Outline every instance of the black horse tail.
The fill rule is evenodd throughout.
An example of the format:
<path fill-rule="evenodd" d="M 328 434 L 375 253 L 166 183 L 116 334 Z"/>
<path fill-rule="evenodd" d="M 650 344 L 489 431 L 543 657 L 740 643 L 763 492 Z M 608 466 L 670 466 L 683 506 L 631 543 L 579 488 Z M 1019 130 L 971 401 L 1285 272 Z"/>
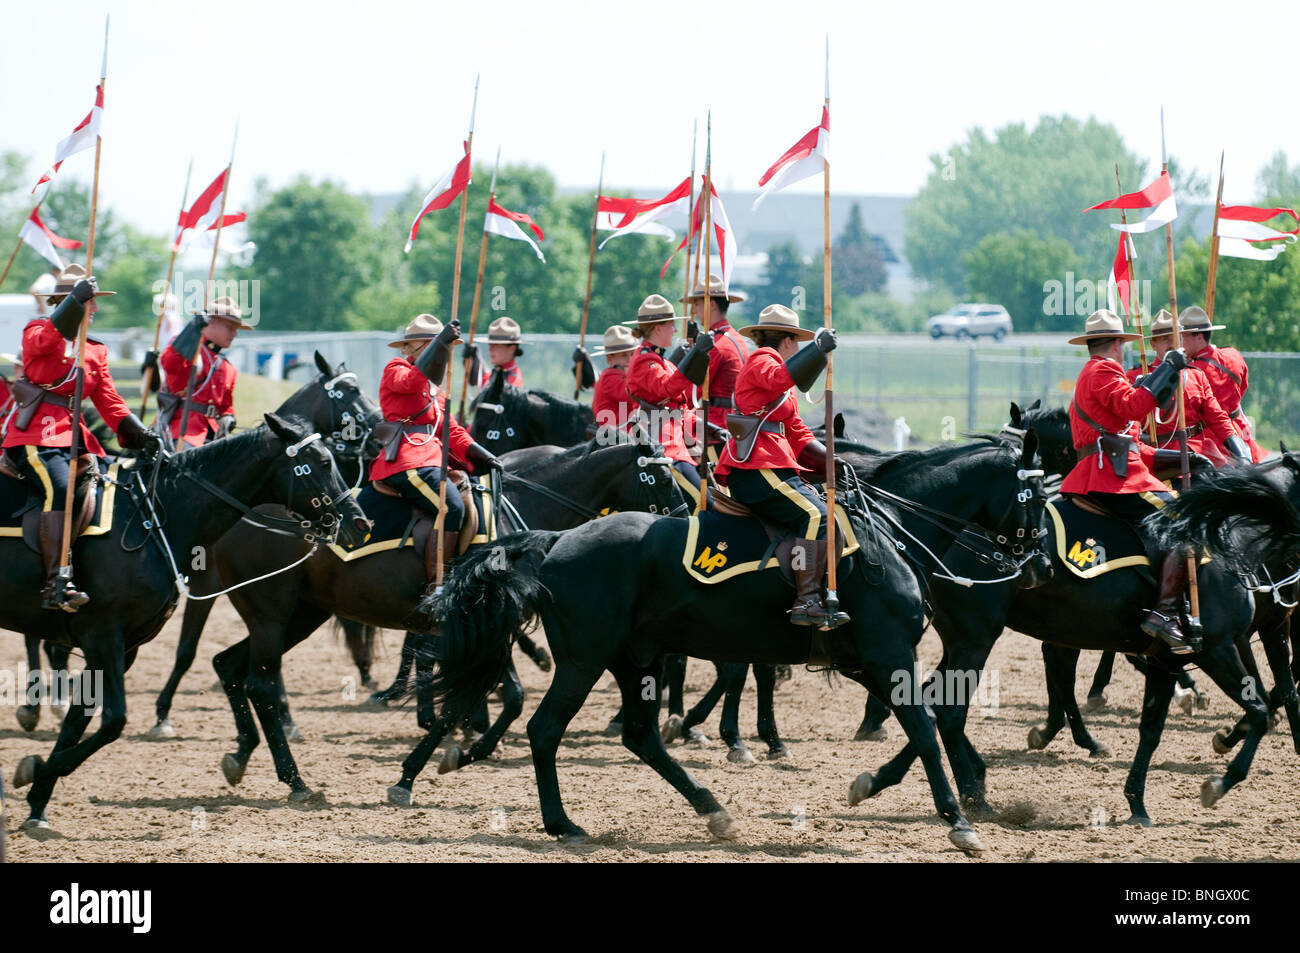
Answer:
<path fill-rule="evenodd" d="M 1300 512 L 1289 497 L 1255 468 L 1239 467 L 1215 472 L 1205 482 L 1182 493 L 1177 500 L 1146 519 L 1145 526 L 1165 549 L 1185 544 L 1201 547 L 1240 570 L 1250 571 L 1262 564 L 1285 559 L 1300 551 Z"/>
<path fill-rule="evenodd" d="M 433 654 L 439 664 L 427 687 L 447 717 L 469 713 L 499 683 L 509 662 L 514 639 L 532 628 L 547 592 L 537 576 L 547 553 L 561 537 L 561 532 L 539 531 L 511 535 L 459 557 L 439 594 L 420 608 L 431 610 L 442 623 L 442 634 L 434 643 Z"/>

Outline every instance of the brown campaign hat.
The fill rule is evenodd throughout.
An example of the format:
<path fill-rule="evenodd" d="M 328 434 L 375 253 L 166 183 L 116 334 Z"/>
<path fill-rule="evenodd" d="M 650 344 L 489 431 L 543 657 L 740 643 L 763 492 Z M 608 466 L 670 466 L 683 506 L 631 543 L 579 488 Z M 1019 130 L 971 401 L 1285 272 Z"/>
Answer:
<path fill-rule="evenodd" d="M 1126 332 L 1121 318 L 1110 309 L 1102 309 L 1092 313 L 1085 322 L 1085 334 L 1069 339 L 1067 343 L 1073 345 L 1085 345 L 1091 341 L 1113 338 L 1128 341 L 1140 339 L 1142 334 Z"/>
<path fill-rule="evenodd" d="M 520 325 L 510 317 L 503 316 L 491 322 L 488 331 L 488 344 L 513 344 L 517 346 L 517 354 L 522 355 L 523 351 Z"/>
<path fill-rule="evenodd" d="M 56 277 L 54 290 L 50 293 L 49 304 L 57 304 L 56 298 L 60 301 L 69 293 L 77 282 L 88 277 L 84 268 L 79 264 L 73 263 L 65 267 Z M 96 290 L 94 297 L 113 295 L 117 293 L 112 291 Z"/>
<path fill-rule="evenodd" d="M 237 303 L 231 297 L 223 296 L 212 300 L 204 311 L 210 318 L 219 318 L 236 323 L 242 329 L 253 329 L 254 326 L 244 322 L 242 312 Z"/>
<path fill-rule="evenodd" d="M 738 329 L 740 334 L 752 339 L 755 331 L 785 331 L 794 333 L 798 341 L 808 341 L 814 337 L 814 331 L 800 328 L 798 314 L 784 305 L 772 304 L 763 309 L 759 316 L 757 324 Z"/>
<path fill-rule="evenodd" d="M 721 277 L 715 274 L 709 273 L 706 291 L 705 282 L 697 282 L 689 295 L 677 300 L 683 303 L 708 297 L 726 297 L 729 302 L 736 303 L 746 300 L 747 296 L 742 292 L 724 290 Z"/>
<path fill-rule="evenodd" d="M 1184 309 L 1179 316 L 1179 325 L 1182 333 L 1201 333 L 1209 331 L 1226 329 L 1224 325 L 1213 325 L 1209 316 L 1201 307 L 1193 305 Z"/>
<path fill-rule="evenodd" d="M 388 346 L 396 348 L 407 342 L 424 342 L 434 339 L 443 329 L 443 325 L 435 316 L 426 313 L 417 316 L 406 327 L 402 336 L 393 341 L 389 342 Z"/>
<path fill-rule="evenodd" d="M 610 326 L 604 333 L 602 347 L 593 350 L 592 356 L 616 354 L 634 350 L 638 347 L 638 343 L 629 329 L 621 325 Z"/>
<path fill-rule="evenodd" d="M 683 316 L 676 314 L 670 302 L 661 295 L 657 294 L 650 294 L 639 307 L 636 320 L 623 322 L 626 325 L 645 325 L 675 320 Z"/>
<path fill-rule="evenodd" d="M 1149 327 L 1149 337 L 1152 339 L 1159 337 L 1167 336 L 1173 334 L 1173 315 L 1166 309 L 1161 309 L 1155 316 Z"/>

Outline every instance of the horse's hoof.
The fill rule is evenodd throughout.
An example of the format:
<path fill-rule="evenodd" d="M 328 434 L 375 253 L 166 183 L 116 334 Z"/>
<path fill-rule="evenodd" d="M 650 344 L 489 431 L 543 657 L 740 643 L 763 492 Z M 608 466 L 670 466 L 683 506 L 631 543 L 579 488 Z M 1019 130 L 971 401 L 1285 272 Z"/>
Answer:
<path fill-rule="evenodd" d="M 1108 700 L 1104 691 L 1095 695 L 1090 695 L 1087 699 L 1085 706 L 1085 711 L 1092 712 L 1100 711 L 1106 707 Z"/>
<path fill-rule="evenodd" d="M 1111 753 L 1109 748 L 1103 744 L 1097 743 L 1094 748 L 1090 750 L 1089 755 L 1090 758 L 1098 759 L 1110 757 Z"/>
<path fill-rule="evenodd" d="M 663 724 L 660 731 L 661 740 L 666 745 L 670 744 L 682 737 L 684 720 L 683 716 L 675 714 L 668 717 Z"/>
<path fill-rule="evenodd" d="M 579 828 L 569 832 L 559 835 L 557 839 L 559 843 L 566 845 L 574 845 L 579 846 L 589 844 L 591 839 L 588 834 Z"/>
<path fill-rule="evenodd" d="M 978 857 L 983 853 L 984 848 L 975 832 L 969 829 L 954 829 L 949 830 L 948 836 L 951 842 L 969 856 Z"/>
<path fill-rule="evenodd" d="M 793 677 L 793 671 L 791 666 L 787 665 L 776 665 L 774 671 L 775 681 L 774 685 L 778 686 L 783 682 L 792 681 Z"/>
<path fill-rule="evenodd" d="M 1216 754 L 1223 755 L 1228 753 L 1232 750 L 1232 746 L 1228 742 L 1228 731 L 1224 729 L 1220 729 L 1213 734 L 1212 739 L 1212 747 Z"/>
<path fill-rule="evenodd" d="M 692 727 L 686 733 L 684 737 L 687 742 L 698 747 L 705 747 L 711 744 L 711 740 L 697 727 Z"/>
<path fill-rule="evenodd" d="M 848 800 L 849 806 L 854 806 L 873 795 L 874 777 L 868 772 L 864 772 L 858 776 L 851 785 Z"/>
<path fill-rule="evenodd" d="M 1028 733 L 1027 743 L 1029 750 L 1041 750 L 1045 748 L 1048 742 L 1044 732 L 1039 726 L 1033 726 Z"/>
<path fill-rule="evenodd" d="M 739 833 L 737 826 L 729 814 L 725 809 L 720 809 L 707 815 L 707 829 L 716 839 L 724 841 L 732 841 L 738 839 Z"/>
<path fill-rule="evenodd" d="M 1205 691 L 1198 688 L 1195 692 L 1196 696 L 1196 707 L 1200 710 L 1208 710 L 1210 703 L 1210 695 Z"/>
<path fill-rule="evenodd" d="M 746 746 L 732 748 L 728 751 L 727 760 L 732 763 L 747 765 L 752 765 L 756 763 L 756 759 Z"/>
<path fill-rule="evenodd" d="M 24 731 L 29 732 L 33 731 L 39 722 L 40 711 L 38 707 L 25 705 L 17 707 L 16 714 L 17 721 Z"/>
<path fill-rule="evenodd" d="M 884 741 L 888 739 L 888 731 L 884 726 L 873 730 L 859 729 L 854 737 L 853 741 Z"/>
<path fill-rule="evenodd" d="M 399 784 L 388 787 L 386 794 L 387 803 L 397 806 L 404 807 L 408 807 L 412 806 L 413 800 L 413 794 L 411 789 L 404 787 Z"/>
<path fill-rule="evenodd" d="M 286 741 L 292 743 L 301 742 L 304 737 L 297 725 L 293 723 L 289 723 L 283 727 L 284 736 Z"/>
<path fill-rule="evenodd" d="M 1268 722 L 1269 731 L 1276 731 L 1280 725 L 1281 719 L 1281 709 L 1276 709 L 1270 714 Z"/>
<path fill-rule="evenodd" d="M 48 821 L 43 817 L 30 817 L 22 822 L 19 829 L 24 832 L 29 832 L 41 830 L 49 830 L 51 826 Z"/>
<path fill-rule="evenodd" d="M 368 706 L 379 708 L 387 708 L 391 699 L 389 694 L 386 690 L 372 693 L 364 703 Z"/>
<path fill-rule="evenodd" d="M 236 786 L 241 782 L 246 770 L 247 763 L 242 761 L 234 754 L 226 754 L 221 761 L 221 769 L 228 783 L 232 786 Z"/>
<path fill-rule="evenodd" d="M 1205 781 L 1201 788 L 1201 802 L 1203 807 L 1210 808 L 1226 794 L 1224 782 L 1216 777 Z"/>
<path fill-rule="evenodd" d="M 287 803 L 291 806 L 304 809 L 318 809 L 324 808 L 328 806 L 324 793 L 307 789 L 291 791 L 288 796 Z"/>
<path fill-rule="evenodd" d="M 1182 710 L 1185 715 L 1191 716 L 1195 709 L 1195 694 L 1193 691 L 1176 688 L 1175 693 L 1174 703 Z"/>
<path fill-rule="evenodd" d="M 29 755 L 20 760 L 16 767 L 13 782 L 14 787 L 19 789 L 30 784 L 35 780 L 37 772 L 43 763 L 43 759 L 37 755 Z"/>
<path fill-rule="evenodd" d="M 789 760 L 793 758 L 788 748 L 783 744 L 778 744 L 777 746 L 770 748 L 767 754 L 768 760 Z"/>
<path fill-rule="evenodd" d="M 456 745 L 452 745 L 446 752 L 439 764 L 437 774 L 445 774 L 458 769 L 460 766 L 463 752 L 460 746 Z"/>
<path fill-rule="evenodd" d="M 604 733 L 606 736 L 615 737 L 621 736 L 623 731 L 623 721 L 616 719 L 612 719 L 606 727 Z"/>
<path fill-rule="evenodd" d="M 1134 826 L 1140 826 L 1145 828 L 1149 828 L 1153 826 L 1153 822 L 1151 818 L 1143 813 L 1143 815 L 1133 814 L 1124 823 L 1125 825 Z"/>
<path fill-rule="evenodd" d="M 539 647 L 537 650 L 537 657 L 533 660 L 541 672 L 550 672 L 553 667 L 552 659 L 549 653 L 544 649 Z"/>
<path fill-rule="evenodd" d="M 158 721 L 147 733 L 146 737 L 150 740 L 163 740 L 176 738 L 177 734 L 175 730 L 168 719 L 164 718 Z"/>

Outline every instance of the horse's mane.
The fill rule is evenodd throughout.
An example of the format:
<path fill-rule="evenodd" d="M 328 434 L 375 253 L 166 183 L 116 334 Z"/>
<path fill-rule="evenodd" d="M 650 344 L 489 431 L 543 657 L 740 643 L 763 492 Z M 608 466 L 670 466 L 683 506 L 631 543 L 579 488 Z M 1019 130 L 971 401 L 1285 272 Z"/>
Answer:
<path fill-rule="evenodd" d="M 512 472 L 516 475 L 522 476 L 547 466 L 551 466 L 561 461 L 570 462 L 585 459 L 599 447 L 597 440 L 593 439 L 568 448 L 559 453 L 534 462 Z"/>
<path fill-rule="evenodd" d="M 881 456 L 866 467 L 866 476 L 871 478 L 900 475 L 920 466 L 930 468 L 945 466 L 978 452 L 991 451 L 1011 457 L 1015 450 L 993 437 L 986 437 L 970 443 L 958 444 L 947 444 L 924 450 L 903 451 Z"/>
<path fill-rule="evenodd" d="M 529 399 L 540 401 L 544 409 L 544 425 L 548 434 L 558 434 L 578 432 L 585 434 L 587 422 L 594 421 L 594 414 L 590 407 L 547 391 L 538 389 L 530 389 L 525 392 Z"/>
<path fill-rule="evenodd" d="M 261 422 L 258 426 L 241 431 L 230 436 L 194 447 L 173 456 L 161 469 L 158 482 L 160 487 L 174 488 L 177 483 L 183 479 L 182 471 L 220 473 L 245 460 L 251 451 L 267 438 L 270 429 Z M 287 416 L 280 419 L 305 435 L 313 432 L 310 423 L 301 417 Z"/>

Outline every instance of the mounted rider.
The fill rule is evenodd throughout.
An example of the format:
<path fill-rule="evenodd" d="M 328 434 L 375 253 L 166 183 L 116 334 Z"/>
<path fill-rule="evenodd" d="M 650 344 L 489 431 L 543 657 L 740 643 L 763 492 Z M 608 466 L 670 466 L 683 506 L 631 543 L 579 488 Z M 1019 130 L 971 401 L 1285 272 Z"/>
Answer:
<path fill-rule="evenodd" d="M 459 339 L 459 323 L 453 320 L 445 326 L 431 314 L 420 314 L 408 324 L 402 336 L 387 345 L 401 350 L 401 355 L 388 362 L 381 378 L 379 396 L 384 422 L 376 430 L 385 447 L 373 463 L 369 476 L 380 492 L 400 496 L 436 521 L 440 510 L 440 487 L 443 477 L 443 417 L 446 394 L 441 390 L 453 343 Z M 468 464 L 476 471 L 502 467 L 497 458 L 483 447 L 452 417 L 450 421 L 450 457 Z M 459 489 L 449 486 L 445 495 L 446 513 L 442 524 L 445 560 L 455 557 L 457 538 L 466 513 Z M 437 533 L 430 532 L 424 554 L 426 574 L 430 583 L 437 577 Z"/>
<path fill-rule="evenodd" d="M 627 372 L 634 353 L 639 347 L 631 331 L 622 325 L 614 325 L 605 330 L 601 347 L 593 351 L 592 356 L 605 356 L 606 367 L 596 380 L 593 398 L 593 410 L 597 427 L 611 427 L 620 432 L 626 430 L 629 421 L 637 406 L 627 390 Z"/>
<path fill-rule="evenodd" d="M 1079 460 L 1060 486 L 1061 494 L 1080 497 L 1116 517 L 1136 523 L 1162 508 L 1178 496 L 1152 474 L 1149 463 L 1155 456 L 1139 442 L 1139 421 L 1171 399 L 1177 390 L 1177 372 L 1187 367 L 1187 357 L 1181 349 L 1169 349 L 1158 367 L 1134 387 L 1126 377 L 1120 362 L 1124 342 L 1139 339 L 1141 334 L 1126 333 L 1119 315 L 1104 309 L 1093 313 L 1087 320 L 1084 334 L 1070 339 L 1068 344 L 1088 346 L 1090 358 L 1079 373 L 1069 411 L 1073 442 Z M 1159 573 L 1159 594 L 1157 604 L 1140 626 L 1147 635 L 1165 642 L 1176 656 L 1196 651 L 1179 628 L 1179 613 L 1188 578 L 1187 555 L 1179 546 L 1164 553 Z"/>
<path fill-rule="evenodd" d="M 499 370 L 505 375 L 505 384 L 519 388 L 524 388 L 522 374 L 516 359 L 523 354 L 521 331 L 520 325 L 510 317 L 503 316 L 492 321 L 488 330 L 488 342 L 490 369 L 481 372 L 478 382 L 479 388 L 486 387 L 494 371 Z M 466 353 L 473 363 L 472 376 L 482 364 L 476 346 L 472 350 L 466 344 Z"/>
<path fill-rule="evenodd" d="M 638 416 L 646 425 L 650 438 L 664 447 L 666 455 L 673 460 L 674 479 L 693 503 L 698 503 L 702 479 L 685 442 L 685 434 L 688 428 L 695 433 L 698 418 L 689 403 L 692 386 L 703 383 L 708 364 L 708 354 L 714 343 L 713 335 L 700 334 L 689 350 L 678 346 L 683 353 L 674 363 L 665 358 L 665 350 L 672 346 L 675 321 L 679 318 L 670 303 L 661 295 L 652 294 L 641 303 L 636 321 L 624 323 L 635 325 L 631 333 L 644 341 L 632 358 L 627 375 L 627 391 L 638 404 Z"/>
<path fill-rule="evenodd" d="M 72 474 L 72 413 L 79 375 L 75 344 L 84 314 L 88 318 L 97 311 L 97 297 L 115 293 L 98 290 L 96 282 L 80 265 L 71 264 L 60 273 L 48 302 L 53 308 L 48 318 L 38 318 L 25 325 L 22 340 L 22 374 L 14 383 L 15 407 L 4 423 L 4 469 L 25 479 L 30 492 L 42 498 L 37 535 L 46 573 L 41 607 L 75 612 L 89 601 L 89 597 L 73 585 L 71 562 L 64 571 L 60 569 L 66 494 Z M 90 399 L 123 448 L 148 452 L 156 451 L 160 440 L 132 413 L 116 389 L 109 368 L 108 350 L 103 343 L 87 336 L 85 344 L 85 371 L 81 389 L 82 398 Z M 105 456 L 104 449 L 79 417 L 78 475 L 96 473 L 97 459 Z"/>
<path fill-rule="evenodd" d="M 703 327 L 707 302 L 709 326 L 708 331 L 714 337 L 715 346 L 709 353 L 709 400 L 708 423 L 712 426 L 705 428 L 707 444 L 714 452 L 713 463 L 726 440 L 726 416 L 734 410 L 733 398 L 736 379 L 747 362 L 750 352 L 749 343 L 728 323 L 727 312 L 730 304 L 742 302 L 747 299 L 743 293 L 725 290 L 721 277 L 715 274 L 709 274 L 706 287 L 704 282 L 697 283 L 688 297 L 681 299 L 689 309 L 694 326 Z"/>
<path fill-rule="evenodd" d="M 159 362 L 164 374 L 164 386 L 158 395 L 160 410 L 159 418 L 181 450 L 229 435 L 235 423 L 234 394 L 238 371 L 220 352 L 233 342 L 239 330 L 254 328 L 244 321 L 241 309 L 230 297 L 219 297 L 211 302 L 204 311 L 194 313 L 191 319 L 163 351 Z M 189 395 L 189 410 L 184 424 L 180 419 L 187 391 Z M 151 366 L 152 351 L 146 357 L 145 366 Z M 197 367 L 192 361 L 197 349 L 199 357 Z"/>
<path fill-rule="evenodd" d="M 1192 364 L 1204 373 L 1220 405 L 1233 421 L 1239 434 L 1250 449 L 1252 462 L 1262 462 L 1268 454 L 1255 442 L 1250 422 L 1240 407 L 1248 385 L 1248 367 L 1240 351 L 1231 347 L 1219 347 L 1211 343 L 1212 331 L 1225 329 L 1224 325 L 1212 325 L 1208 314 L 1201 307 L 1191 306 L 1182 311 L 1179 317 L 1179 325 L 1182 335 L 1182 344 Z"/>
<path fill-rule="evenodd" d="M 816 439 L 799 416 L 794 389 L 809 391 L 827 364 L 827 354 L 838 345 L 834 331 L 823 328 L 815 332 L 800 327 L 797 313 L 776 303 L 763 309 L 756 324 L 738 330 L 757 345 L 735 382 L 735 412 L 728 421 L 730 434 L 714 473 L 735 499 L 765 519 L 809 543 L 812 558 L 792 564 L 797 593 L 789 615 L 791 624 L 831 629 L 849 622 L 846 612 L 828 613 L 821 586 L 827 570 L 827 509 L 823 498 L 802 478 L 802 473 L 826 473 L 826 447 Z"/>
<path fill-rule="evenodd" d="M 1226 466 L 1230 459 L 1236 463 L 1252 463 L 1250 449 L 1238 434 L 1229 416 L 1219 404 L 1208 380 L 1199 367 L 1194 364 L 1181 372 L 1184 388 L 1185 419 L 1188 452 L 1203 455 L 1216 467 Z M 1155 317 L 1150 327 L 1150 338 L 1157 360 L 1150 365 L 1150 370 L 1156 369 L 1173 343 L 1173 316 L 1162 308 Z M 1176 408 L 1170 403 L 1156 410 L 1157 447 L 1178 449 L 1177 416 Z M 1128 377 L 1136 386 L 1141 376 L 1141 369 L 1134 367 L 1128 373 Z M 1143 428 L 1141 436 L 1144 443 L 1151 444 L 1150 432 Z"/>

